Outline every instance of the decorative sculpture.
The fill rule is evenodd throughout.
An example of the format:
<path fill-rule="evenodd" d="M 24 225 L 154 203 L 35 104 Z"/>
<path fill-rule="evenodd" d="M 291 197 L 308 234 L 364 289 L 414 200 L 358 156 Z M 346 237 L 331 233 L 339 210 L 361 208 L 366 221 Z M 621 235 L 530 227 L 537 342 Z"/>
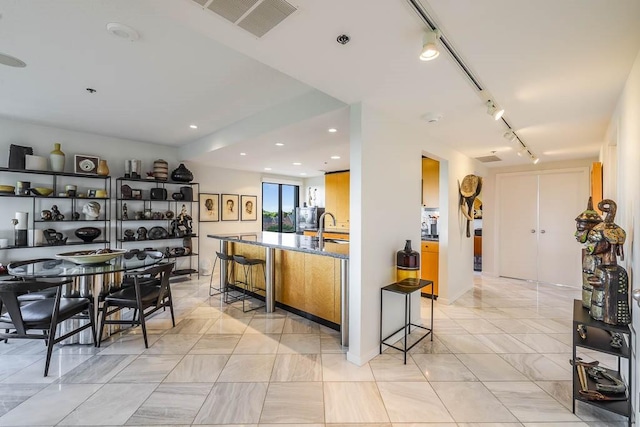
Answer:
<path fill-rule="evenodd" d="M 592 299 L 590 314 L 595 320 L 601 320 L 605 323 L 615 325 L 625 325 L 631 322 L 628 298 L 629 294 L 629 284 L 628 275 L 625 269 L 617 264 L 617 255 L 624 259 L 623 245 L 626 239 L 626 232 L 614 222 L 617 206 L 613 200 L 605 199 L 598 204 L 598 208 L 606 214 L 604 221 L 594 226 L 587 236 L 587 254 L 601 256 L 601 264 L 596 268 L 594 276 L 589 279 L 589 283 L 593 286 Z"/>
<path fill-rule="evenodd" d="M 58 205 L 53 205 L 51 208 L 52 215 L 52 219 L 55 221 L 60 221 L 64 220 L 64 215 L 60 212 L 58 207 L 56 206 Z"/>
<path fill-rule="evenodd" d="M 171 222 L 171 228 L 170 235 L 174 237 L 181 237 L 190 236 L 192 232 L 192 218 L 187 212 L 186 206 L 183 203 L 180 214 Z"/>
<path fill-rule="evenodd" d="M 470 229 L 470 222 L 474 220 L 473 213 L 473 209 L 475 198 L 480 194 L 482 187 L 482 178 L 475 175 L 466 175 L 459 187 L 460 197 L 460 208 L 462 213 L 467 220 L 466 229 L 466 237 L 471 238 Z"/>
<path fill-rule="evenodd" d="M 588 280 L 594 276 L 596 267 L 601 264 L 601 256 L 587 253 L 586 248 L 582 248 L 582 306 L 590 310 L 593 287 Z M 575 218 L 576 224 L 576 231 L 574 235 L 577 241 L 584 245 L 586 242 L 589 231 L 596 225 L 602 222 L 602 218 L 593 208 L 592 198 L 589 197 L 587 209 Z"/>
<path fill-rule="evenodd" d="M 94 201 L 92 201 L 84 205 L 82 211 L 85 216 L 86 221 L 87 220 L 97 220 L 100 214 L 100 209 L 101 207 L 99 203 Z"/>

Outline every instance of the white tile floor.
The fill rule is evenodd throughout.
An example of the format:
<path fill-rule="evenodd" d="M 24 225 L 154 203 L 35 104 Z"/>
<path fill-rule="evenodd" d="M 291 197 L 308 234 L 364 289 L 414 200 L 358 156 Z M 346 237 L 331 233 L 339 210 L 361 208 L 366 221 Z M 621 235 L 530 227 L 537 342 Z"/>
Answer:
<path fill-rule="evenodd" d="M 405 366 L 399 352 L 389 349 L 361 368 L 346 361 L 337 332 L 281 310 L 269 315 L 262 312 L 243 313 L 235 307 L 223 305 L 217 297 L 208 297 L 208 279 L 173 284 L 178 325 L 172 329 L 167 312 L 150 319 L 150 349 L 145 349 L 138 329 L 114 336 L 99 349 L 88 346 L 61 346 L 54 353 L 49 377 L 42 378 L 45 348 L 41 341 L 0 343 L 0 426 L 37 425 L 185 425 L 381 427 L 498 426 L 625 426 L 625 419 L 580 403 L 576 415 L 571 413 L 571 322 L 572 300 L 580 297 L 577 289 L 476 276 L 474 289 L 450 306 L 435 303 L 435 341 L 424 340 L 412 350 Z M 429 319 L 429 300 L 423 299 L 422 318 Z M 600 358 L 601 362 L 612 364 L 615 360 Z"/>

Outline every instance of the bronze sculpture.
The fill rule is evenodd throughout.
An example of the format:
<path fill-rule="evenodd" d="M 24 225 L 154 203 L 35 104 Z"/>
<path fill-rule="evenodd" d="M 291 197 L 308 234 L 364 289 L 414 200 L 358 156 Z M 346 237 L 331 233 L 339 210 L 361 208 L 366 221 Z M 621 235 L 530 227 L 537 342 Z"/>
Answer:
<path fill-rule="evenodd" d="M 631 322 L 628 298 L 629 294 L 629 284 L 628 275 L 625 269 L 617 264 L 617 256 L 624 260 L 623 245 L 626 239 L 626 232 L 614 222 L 617 206 L 615 202 L 609 199 L 605 199 L 598 204 L 598 208 L 606 214 L 604 221 L 596 225 L 588 232 L 586 252 L 590 255 L 599 255 L 602 263 L 596 267 L 595 275 L 589 278 L 589 282 L 593 287 L 590 314 L 592 318 L 614 325 L 625 325 Z"/>
<path fill-rule="evenodd" d="M 601 256 L 587 253 L 586 248 L 582 248 L 582 306 L 590 310 L 592 296 L 593 286 L 589 283 L 589 279 L 594 275 L 596 267 L 601 264 Z M 576 224 L 576 231 L 574 235 L 577 241 L 584 245 L 586 242 L 589 231 L 598 224 L 602 222 L 602 218 L 593 208 L 592 198 L 589 197 L 587 209 L 575 218 Z"/>

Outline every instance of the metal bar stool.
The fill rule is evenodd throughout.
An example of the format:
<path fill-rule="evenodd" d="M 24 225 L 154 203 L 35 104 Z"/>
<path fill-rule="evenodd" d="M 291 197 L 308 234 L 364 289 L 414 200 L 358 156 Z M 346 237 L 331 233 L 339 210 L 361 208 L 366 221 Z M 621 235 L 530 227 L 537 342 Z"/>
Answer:
<path fill-rule="evenodd" d="M 238 255 L 234 255 L 233 259 L 237 264 L 241 266 L 244 273 L 244 281 L 240 280 L 234 282 L 236 286 L 241 285 L 244 292 L 243 303 L 243 312 L 250 311 L 265 307 L 265 304 L 252 308 L 246 309 L 246 300 L 252 296 L 255 298 L 256 294 L 259 292 L 263 293 L 263 297 L 266 293 L 266 290 L 256 286 L 255 277 L 253 274 L 254 269 L 253 267 L 261 266 L 263 271 L 263 276 L 266 283 L 266 278 L 265 261 L 260 259 L 253 259 Z"/>
<path fill-rule="evenodd" d="M 229 279 L 233 277 L 233 273 L 234 261 L 232 256 L 224 254 L 220 252 L 216 252 L 216 256 L 214 259 L 211 277 L 210 280 L 210 285 L 209 296 L 215 296 L 224 293 L 228 287 L 230 281 Z M 221 279 L 220 287 L 216 287 L 213 285 L 213 281 L 215 269 L 218 262 L 222 265 L 222 263 L 226 263 L 226 277 L 223 283 Z M 221 269 L 221 275 L 222 273 L 222 267 Z"/>

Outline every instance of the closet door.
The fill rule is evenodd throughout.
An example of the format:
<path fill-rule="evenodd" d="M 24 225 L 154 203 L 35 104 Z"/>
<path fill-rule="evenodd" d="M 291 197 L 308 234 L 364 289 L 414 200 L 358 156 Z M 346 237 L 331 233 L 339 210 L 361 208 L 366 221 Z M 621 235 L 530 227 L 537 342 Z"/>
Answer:
<path fill-rule="evenodd" d="M 539 219 L 538 252 L 538 280 L 544 282 L 577 286 L 581 285 L 581 245 L 574 239 L 575 225 L 575 217 L 586 208 L 589 192 L 589 176 L 586 170 L 573 170 L 571 171 L 546 173 L 539 175 Z"/>
<path fill-rule="evenodd" d="M 538 194 L 538 179 L 536 175 L 528 174 L 510 174 L 497 176 L 498 194 L 499 199 L 497 209 L 498 215 L 497 228 L 499 232 L 499 250 L 500 276 L 531 280 L 537 280 L 537 240 Z"/>

